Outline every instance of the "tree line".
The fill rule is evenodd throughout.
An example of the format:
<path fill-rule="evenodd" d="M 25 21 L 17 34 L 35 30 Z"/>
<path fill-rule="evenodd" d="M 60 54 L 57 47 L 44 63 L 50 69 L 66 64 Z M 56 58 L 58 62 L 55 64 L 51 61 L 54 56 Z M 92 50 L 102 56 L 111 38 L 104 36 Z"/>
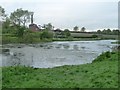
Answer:
<path fill-rule="evenodd" d="M 17 9 L 10 14 L 10 16 L 9 16 L 5 13 L 5 9 L 0 6 L 0 11 L 1 15 L 0 16 L 2 20 L 2 33 L 4 34 L 8 33 L 9 34 L 13 34 L 19 37 L 23 37 L 24 33 L 28 31 L 29 29 L 30 28 L 26 27 L 26 24 L 30 22 L 31 18 L 30 19 L 31 14 L 35 13 L 33 12 L 31 12 L 27 10 L 23 10 L 22 8 L 18 9 Z M 38 25 L 39 28 L 41 28 L 39 29 L 43 31 L 43 35 L 41 36 L 45 37 L 45 35 L 47 35 L 46 37 L 50 35 L 45 34 L 47 33 L 50 34 L 46 31 L 49 31 L 54 30 L 54 26 L 50 23 L 47 24 L 42 25 Z M 62 30 L 60 29 L 62 33 L 60 34 L 64 37 L 69 37 L 70 35 L 70 31 L 71 30 L 67 29 Z M 78 30 L 79 32 L 79 27 L 77 26 L 76 26 L 72 29 L 77 32 Z M 85 27 L 82 27 L 81 30 L 81 32 L 85 32 Z M 59 29 L 58 27 L 56 30 Z"/>
<path fill-rule="evenodd" d="M 97 32 L 97 34 L 101 34 L 114 35 L 119 35 L 120 34 L 120 30 L 116 29 L 110 30 L 112 29 L 104 29 L 102 30 L 97 30 L 96 34 Z"/>
<path fill-rule="evenodd" d="M 19 41 L 22 37 L 22 41 L 24 39 L 27 41 L 28 38 L 28 41 L 34 37 L 35 39 L 35 37 L 41 39 L 39 40 L 46 39 L 50 39 L 60 37 L 58 36 L 65 38 L 71 38 L 71 30 L 67 29 L 62 30 L 58 28 L 56 30 L 55 28 L 51 23 L 40 25 L 38 25 L 38 27 L 41 32 L 36 32 L 38 33 L 30 31 L 30 29 L 26 26 L 28 22 L 29 24 L 31 19 L 31 14 L 35 13 L 27 10 L 24 10 L 21 8 L 14 10 L 16 11 L 11 12 L 9 16 L 6 14 L 5 9 L 0 6 L 0 18 L 2 22 L 2 33 L 3 35 L 6 34 L 9 36 L 18 37 Z M 99 34 L 111 34 L 118 35 L 120 32 L 119 30 L 115 30 L 106 29 L 102 30 L 98 30 L 95 32 L 92 33 Z M 79 28 L 78 26 L 74 26 L 76 27 L 73 27 L 73 31 L 76 32 L 86 32 L 86 27 L 83 27 Z M 50 31 L 54 31 L 53 30 L 59 31 L 54 34 L 53 32 Z"/>

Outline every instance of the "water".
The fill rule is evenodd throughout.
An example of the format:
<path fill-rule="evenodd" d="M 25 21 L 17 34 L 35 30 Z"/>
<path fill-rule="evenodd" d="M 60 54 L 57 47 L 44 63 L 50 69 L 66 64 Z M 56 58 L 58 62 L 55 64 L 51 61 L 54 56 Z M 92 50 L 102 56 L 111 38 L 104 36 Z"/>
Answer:
<path fill-rule="evenodd" d="M 45 43 L 37 44 L 33 44 L 23 45 L 25 44 L 17 45 L 9 44 L 4 46 L 5 48 L 9 48 L 10 49 L 10 53 L 8 54 L 0 54 L 1 59 L 0 61 L 3 63 L 0 63 L 1 66 L 9 66 L 20 65 L 31 66 L 37 68 L 50 68 L 58 66 L 67 65 L 77 65 L 81 64 L 92 63 L 92 62 L 97 56 L 103 52 L 107 51 L 111 51 L 113 49 L 111 48 L 117 45 L 115 44 L 111 44 L 111 42 L 115 42 L 115 40 L 100 40 L 98 41 L 73 41 L 55 42 Z"/>

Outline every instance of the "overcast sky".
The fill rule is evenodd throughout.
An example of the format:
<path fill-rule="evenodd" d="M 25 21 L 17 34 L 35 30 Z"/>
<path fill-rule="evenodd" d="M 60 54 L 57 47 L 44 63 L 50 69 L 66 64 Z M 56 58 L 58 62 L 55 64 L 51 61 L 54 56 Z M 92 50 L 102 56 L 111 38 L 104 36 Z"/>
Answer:
<path fill-rule="evenodd" d="M 38 24 L 39 25 L 48 24 L 46 23 L 51 23 L 56 27 L 54 28 L 59 28 L 63 29 L 67 28 L 69 29 L 73 29 L 74 26 L 79 26 L 80 28 L 84 26 L 88 30 L 94 30 L 106 28 L 117 28 L 118 26 L 118 1 L 120 0 L 2 0 L 4 1 L 0 1 L 0 5 L 4 8 L 5 8 L 6 13 L 9 14 L 15 10 L 19 8 L 22 8 L 26 10 L 33 11 L 34 13 L 34 23 Z"/>

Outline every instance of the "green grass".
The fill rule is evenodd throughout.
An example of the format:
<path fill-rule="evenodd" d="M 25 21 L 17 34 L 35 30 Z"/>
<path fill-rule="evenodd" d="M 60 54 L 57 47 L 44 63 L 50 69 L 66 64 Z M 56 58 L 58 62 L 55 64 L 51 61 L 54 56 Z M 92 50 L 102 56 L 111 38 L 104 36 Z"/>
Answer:
<path fill-rule="evenodd" d="M 35 37 L 28 36 L 28 37 L 19 38 L 13 35 L 8 35 L 10 34 L 6 35 L 3 35 L 0 37 L 2 45 L 3 44 L 16 43 L 36 43 L 45 42 L 58 41 L 85 41 L 98 40 L 103 40 L 99 38 L 86 38 L 88 37 L 80 38 L 75 38 L 71 37 L 65 38 L 44 38 L 42 39 Z"/>
<path fill-rule="evenodd" d="M 104 53 L 97 58 L 94 62 L 90 64 L 78 65 L 67 65 L 59 67 L 51 68 L 43 68 L 39 69 L 35 68 L 21 66 L 9 67 L 3 67 L 2 70 L 2 84 L 3 88 L 117 88 L 118 86 L 118 53 L 116 52 L 109 53 L 109 55 L 107 51 L 107 53 Z M 104 60 L 101 60 L 102 59 Z"/>
<path fill-rule="evenodd" d="M 5 36 L 7 37 L 3 36 L 2 39 L 2 44 L 16 43 L 34 43 L 47 42 L 51 42 L 53 40 L 51 39 L 45 39 L 47 38 L 40 40 L 42 39 L 36 38 L 29 39 L 28 37 L 28 39 L 15 37 Z"/>
<path fill-rule="evenodd" d="M 99 38 L 53 38 L 53 41 L 87 41 L 98 40 L 102 40 Z"/>

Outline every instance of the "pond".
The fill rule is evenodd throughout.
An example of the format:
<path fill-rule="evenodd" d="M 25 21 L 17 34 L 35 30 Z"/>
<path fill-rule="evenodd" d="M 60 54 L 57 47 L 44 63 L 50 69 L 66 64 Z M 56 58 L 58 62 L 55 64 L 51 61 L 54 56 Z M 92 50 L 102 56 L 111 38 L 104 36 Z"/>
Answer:
<path fill-rule="evenodd" d="M 68 41 L 58 42 L 60 41 L 46 43 L 32 44 L 26 44 L 28 45 L 22 44 L 18 44 L 20 45 L 14 44 L 8 44 L 3 46 L 4 48 L 8 48 L 9 50 L 9 52 L 7 52 L 0 54 L 0 57 L 2 57 L 0 60 L 0 66 L 8 66 L 21 65 L 30 66 L 36 68 L 50 68 L 58 66 L 67 65 L 77 65 L 81 64 L 92 63 L 93 60 L 99 55 L 103 52 L 107 51 L 111 51 L 113 49 L 111 48 L 115 46 L 118 44 L 111 44 L 111 42 L 115 42 L 117 40 L 98 40 L 96 41 Z"/>

